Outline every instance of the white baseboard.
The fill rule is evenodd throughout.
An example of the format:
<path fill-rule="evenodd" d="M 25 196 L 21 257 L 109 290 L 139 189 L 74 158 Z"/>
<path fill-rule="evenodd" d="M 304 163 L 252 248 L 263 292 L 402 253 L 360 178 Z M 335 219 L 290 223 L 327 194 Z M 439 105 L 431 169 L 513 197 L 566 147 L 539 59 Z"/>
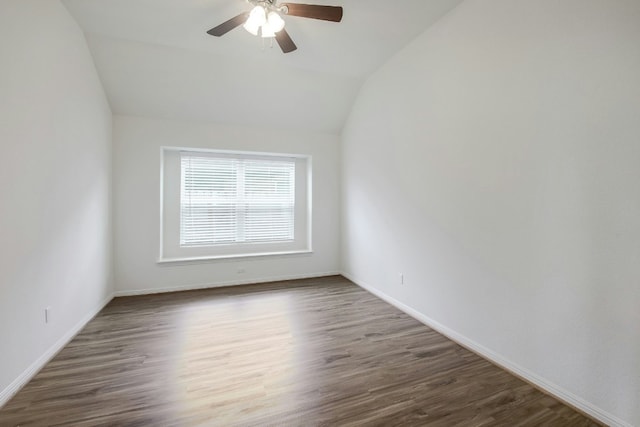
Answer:
<path fill-rule="evenodd" d="M 609 426 L 616 427 L 633 427 L 632 425 L 603 410 L 544 378 L 525 368 L 524 368 L 461 334 L 432 319 L 420 312 L 377 289 L 355 278 L 348 273 L 342 272 L 342 275 L 357 285 L 441 334 L 455 342 L 537 387 L 542 391 L 573 407 L 599 421 Z"/>
<path fill-rule="evenodd" d="M 122 290 L 114 292 L 116 297 L 142 295 L 182 291 L 205 289 L 233 286 L 256 284 L 280 281 L 306 279 L 339 275 L 342 273 L 336 272 L 324 272 L 318 273 L 278 276 L 264 278 L 239 280 L 200 284 L 170 287 L 160 288 L 152 288 L 137 290 Z"/>
<path fill-rule="evenodd" d="M 23 387 L 62 349 L 83 329 L 90 320 L 94 317 L 114 298 L 111 294 L 108 298 L 91 311 L 85 316 L 65 334 L 58 340 L 11 383 L 5 389 L 0 392 L 0 409 Z"/>

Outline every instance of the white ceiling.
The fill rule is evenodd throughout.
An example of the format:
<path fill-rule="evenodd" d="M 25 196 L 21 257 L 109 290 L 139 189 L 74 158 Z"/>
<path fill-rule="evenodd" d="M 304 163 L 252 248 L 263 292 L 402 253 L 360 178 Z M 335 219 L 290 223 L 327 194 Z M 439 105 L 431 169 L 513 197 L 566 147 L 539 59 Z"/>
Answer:
<path fill-rule="evenodd" d="M 286 29 L 299 49 L 284 55 L 276 44 L 264 46 L 261 38 L 250 35 L 240 27 L 220 38 L 209 36 L 205 31 L 252 7 L 244 0 L 62 0 L 84 31 L 114 113 L 187 120 L 198 120 L 237 124 L 301 129 L 339 133 L 363 81 L 390 57 L 463 0 L 305 0 L 299 2 L 343 6 L 344 16 L 341 24 L 285 15 Z"/>

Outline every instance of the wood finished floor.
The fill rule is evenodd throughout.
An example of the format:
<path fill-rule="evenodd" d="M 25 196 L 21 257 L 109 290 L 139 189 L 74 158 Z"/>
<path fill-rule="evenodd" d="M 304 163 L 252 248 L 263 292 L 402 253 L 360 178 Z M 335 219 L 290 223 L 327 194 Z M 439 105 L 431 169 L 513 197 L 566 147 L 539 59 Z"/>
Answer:
<path fill-rule="evenodd" d="M 341 277 L 317 279 L 115 299 L 26 386 L 0 412 L 0 426 L 64 425 L 80 426 L 430 426 L 596 426 L 594 422 L 447 339 Z"/>

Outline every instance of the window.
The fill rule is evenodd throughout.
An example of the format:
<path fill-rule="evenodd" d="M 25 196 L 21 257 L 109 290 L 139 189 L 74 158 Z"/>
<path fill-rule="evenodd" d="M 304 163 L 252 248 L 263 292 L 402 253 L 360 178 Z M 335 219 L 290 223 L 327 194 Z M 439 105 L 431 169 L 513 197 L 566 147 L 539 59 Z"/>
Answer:
<path fill-rule="evenodd" d="M 279 160 L 233 158 L 222 158 L 218 156 L 189 153 L 181 153 L 180 245 L 185 247 L 194 246 L 212 246 L 226 244 L 253 242 L 279 242 L 294 241 L 295 176 L 295 163 L 293 159 Z"/>
<path fill-rule="evenodd" d="M 160 262 L 306 252 L 310 252 L 310 158 L 305 156 L 171 148 L 163 147 L 162 152 L 162 174 L 161 245 Z"/>

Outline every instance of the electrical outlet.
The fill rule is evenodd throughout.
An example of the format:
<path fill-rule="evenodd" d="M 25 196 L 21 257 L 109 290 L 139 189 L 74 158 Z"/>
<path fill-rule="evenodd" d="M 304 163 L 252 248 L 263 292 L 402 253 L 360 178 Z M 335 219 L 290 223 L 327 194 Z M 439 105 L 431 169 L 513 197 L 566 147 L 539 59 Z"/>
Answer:
<path fill-rule="evenodd" d="M 51 321 L 51 307 L 46 307 L 44 310 L 44 319 L 46 324 L 50 323 Z"/>

